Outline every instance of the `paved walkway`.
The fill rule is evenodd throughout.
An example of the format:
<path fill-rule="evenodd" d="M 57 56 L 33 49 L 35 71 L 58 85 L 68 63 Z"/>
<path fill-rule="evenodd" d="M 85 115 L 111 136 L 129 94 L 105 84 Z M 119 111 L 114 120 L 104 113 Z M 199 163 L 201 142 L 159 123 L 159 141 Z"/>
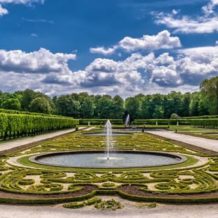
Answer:
<path fill-rule="evenodd" d="M 14 148 L 23 146 L 28 144 L 33 143 L 44 140 L 53 138 L 59 136 L 69 133 L 73 132 L 76 130 L 74 129 L 70 129 L 66 130 L 63 130 L 50 133 L 39 135 L 31 137 L 27 137 L 19 139 L 17 139 L 0 143 L 0 152 L 9 150 Z"/>
<path fill-rule="evenodd" d="M 125 205 L 124 209 L 119 210 L 115 211 L 99 211 L 95 209 L 91 209 L 86 208 L 82 209 L 66 209 L 54 207 L 44 206 L 37 207 L 29 206 L 18 206 L 0 205 L 0 217 L 3 218 L 29 218 L 27 217 L 36 218 L 89 218 L 142 218 L 200 218 L 198 217 L 205 218 L 218 218 L 218 204 L 209 204 L 207 205 L 161 205 L 156 208 L 150 209 L 145 207 L 140 209 L 135 207 L 129 207 Z"/>
<path fill-rule="evenodd" d="M 179 141 L 192 145 L 203 148 L 209 150 L 213 151 L 218 152 L 218 140 L 207 139 L 199 137 L 186 135 L 185 134 L 177 133 L 171 131 L 163 130 L 154 130 L 152 131 L 146 131 L 146 132 L 163 137 L 170 139 Z"/>

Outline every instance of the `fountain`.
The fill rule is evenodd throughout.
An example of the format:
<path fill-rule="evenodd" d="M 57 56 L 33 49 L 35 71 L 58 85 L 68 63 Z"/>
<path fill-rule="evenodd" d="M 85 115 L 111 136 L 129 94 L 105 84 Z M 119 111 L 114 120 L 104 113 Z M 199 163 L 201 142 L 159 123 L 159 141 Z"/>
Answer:
<path fill-rule="evenodd" d="M 95 151 L 65 152 L 59 152 L 55 153 L 55 152 L 39 155 L 34 156 L 30 158 L 31 161 L 37 163 L 44 164 L 52 166 L 73 167 L 86 168 L 116 168 L 147 167 L 167 165 L 173 164 L 180 163 L 186 160 L 186 158 L 174 154 L 158 152 L 151 152 L 129 151 L 118 151 L 114 152 L 113 146 L 112 135 L 112 125 L 110 121 L 111 120 L 107 120 L 105 127 L 105 131 L 104 135 L 106 136 L 105 143 L 106 141 L 106 152 L 99 151 Z M 129 114 L 126 119 L 125 125 L 128 126 L 130 119 Z"/>
<path fill-rule="evenodd" d="M 113 149 L 112 140 L 112 125 L 110 121 L 111 120 L 107 120 L 106 124 L 105 124 L 106 140 L 106 156 L 108 161 L 110 158 L 110 151 L 112 147 Z"/>
<path fill-rule="evenodd" d="M 129 127 L 130 121 L 130 115 L 128 114 L 125 121 L 125 126 L 126 128 Z"/>

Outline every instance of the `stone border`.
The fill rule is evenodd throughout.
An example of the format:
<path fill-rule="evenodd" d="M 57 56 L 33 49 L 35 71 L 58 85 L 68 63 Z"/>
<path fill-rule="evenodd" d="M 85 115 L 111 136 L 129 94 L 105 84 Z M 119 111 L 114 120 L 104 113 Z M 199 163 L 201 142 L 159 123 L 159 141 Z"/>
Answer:
<path fill-rule="evenodd" d="M 79 151 L 71 152 L 73 151 L 69 151 L 65 152 L 51 152 L 38 155 L 35 155 L 29 158 L 30 161 L 34 163 L 46 166 L 59 167 L 66 168 L 85 169 L 108 169 L 108 170 L 113 169 L 128 169 L 152 167 L 158 167 L 176 165 L 184 162 L 188 159 L 185 156 L 173 153 L 167 152 L 169 153 L 163 152 L 151 152 L 133 151 L 117 151 L 114 153 L 127 153 L 146 154 L 150 154 L 168 157 L 179 159 L 177 163 L 173 164 L 166 164 L 155 166 L 143 166 L 125 167 L 108 168 L 100 167 L 94 167 L 96 168 L 90 167 L 80 167 L 66 166 L 62 166 L 50 164 L 44 164 L 40 162 L 39 161 L 40 158 L 54 156 L 58 154 L 62 155 L 69 154 L 78 154 L 97 153 L 102 153 L 105 151 Z"/>

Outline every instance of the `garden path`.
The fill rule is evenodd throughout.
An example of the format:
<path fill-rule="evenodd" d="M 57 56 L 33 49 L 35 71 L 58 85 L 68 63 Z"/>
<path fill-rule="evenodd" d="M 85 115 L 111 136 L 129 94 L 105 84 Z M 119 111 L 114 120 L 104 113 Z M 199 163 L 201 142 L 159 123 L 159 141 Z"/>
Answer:
<path fill-rule="evenodd" d="M 180 218 L 200 218 L 198 217 L 207 218 L 218 218 L 218 212 L 217 208 L 218 204 L 208 204 L 206 205 L 160 205 L 156 208 L 149 209 L 145 207 L 141 208 L 137 208 L 130 205 L 125 205 L 124 209 L 115 211 L 98 211 L 95 209 L 90 208 L 78 209 L 72 210 L 74 209 L 64 209 L 56 206 L 52 207 L 46 206 L 35 207 L 31 206 L 18 206 L 0 205 L 0 210 L 1 218 L 23 218 L 27 217 L 36 218 L 79 218 L 77 217 L 84 218 L 113 218 L 111 217 L 120 218 Z"/>
<path fill-rule="evenodd" d="M 195 136 L 185 135 L 186 134 L 176 133 L 171 131 L 165 130 L 150 130 L 145 132 L 166 138 L 178 141 L 192 145 L 203 148 L 209 150 L 213 151 L 218 152 L 218 140 L 208 139 Z"/>
<path fill-rule="evenodd" d="M 19 147 L 30 144 L 45 140 L 49 139 L 66 134 L 70 133 L 75 131 L 75 128 L 72 129 L 62 130 L 54 132 L 44 134 L 35 136 L 22 138 L 9 141 L 3 142 L 0 143 L 0 152 L 8 151 L 8 150 Z"/>

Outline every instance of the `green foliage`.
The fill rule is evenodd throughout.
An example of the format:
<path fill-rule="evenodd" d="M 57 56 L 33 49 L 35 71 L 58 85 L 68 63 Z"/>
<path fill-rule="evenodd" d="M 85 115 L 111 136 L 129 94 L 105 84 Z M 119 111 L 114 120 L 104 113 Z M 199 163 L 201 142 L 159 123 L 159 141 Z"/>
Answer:
<path fill-rule="evenodd" d="M 107 119 L 80 119 L 79 122 L 80 125 L 89 125 L 87 124 L 94 125 L 104 125 L 106 123 Z M 121 119 L 110 119 L 111 123 L 114 125 L 123 125 L 123 120 Z"/>
<path fill-rule="evenodd" d="M 67 96 L 63 96 L 59 97 L 56 101 L 56 105 L 58 113 L 62 115 L 67 116 L 78 117 L 78 116 L 80 112 L 80 108 L 81 106 L 79 101 L 72 98 L 72 96 L 68 95 Z"/>
<path fill-rule="evenodd" d="M 218 120 L 217 118 L 211 119 L 187 119 L 183 119 L 179 118 L 181 119 L 137 119 L 132 123 L 135 125 L 157 125 L 155 124 L 162 125 L 177 125 L 177 123 L 180 125 L 189 125 L 204 128 L 218 128 Z"/>
<path fill-rule="evenodd" d="M 218 77 L 214 77 L 214 78 L 207 80 L 206 80 L 202 82 L 200 87 L 205 101 L 208 103 L 208 109 L 210 113 L 210 114 L 214 114 L 217 115 L 218 113 Z"/>
<path fill-rule="evenodd" d="M 64 208 L 72 209 L 76 209 L 81 208 L 83 207 L 92 205 L 97 204 L 101 202 L 101 199 L 97 197 L 95 197 L 90 199 L 89 199 L 85 201 L 79 202 L 74 202 L 68 203 L 63 205 Z"/>
<path fill-rule="evenodd" d="M 38 97 L 36 98 L 31 102 L 29 107 L 31 112 L 36 112 L 49 114 L 52 113 L 52 108 L 49 102 L 46 98 L 42 97 Z"/>
<path fill-rule="evenodd" d="M 40 143 L 37 145 L 21 152 L 18 151 L 0 159 L 0 190 L 10 192 L 25 194 L 37 194 L 35 199 L 28 201 L 12 199 L 9 202 L 40 203 L 62 203 L 71 202 L 65 206 L 71 208 L 77 208 L 89 205 L 97 205 L 96 207 L 103 209 L 110 208 L 108 209 L 116 208 L 117 204 L 113 202 L 101 203 L 98 198 L 90 198 L 102 194 L 107 195 L 116 194 L 128 199 L 146 202 L 170 202 L 174 203 L 209 202 L 217 201 L 216 193 L 218 189 L 217 183 L 218 179 L 218 157 L 211 158 L 194 150 L 187 149 L 183 146 L 167 140 L 161 139 L 145 133 L 134 133 L 123 136 L 116 136 L 116 146 L 117 150 L 154 151 L 175 152 L 186 156 L 187 160 L 183 163 L 169 166 L 153 167 L 113 169 L 94 169 L 55 167 L 33 163 L 28 159 L 32 156 L 41 153 L 72 151 L 104 151 L 104 136 L 89 136 L 79 131 L 74 133 L 66 135 Z M 203 164 L 198 160 L 201 155 L 208 161 Z M 17 158 L 18 165 L 16 165 L 16 161 L 10 162 L 10 157 Z M 0 202 L 8 202 L 8 200 L 0 198 Z M 26 160 L 26 162 L 22 162 L 21 159 Z M 192 199 L 192 194 L 196 194 Z M 23 199 L 21 194 L 20 199 Z M 155 206 L 152 203 L 151 207 Z"/>
<path fill-rule="evenodd" d="M 123 119 L 128 113 L 130 116 L 132 121 L 136 119 L 169 119 L 172 114 L 176 114 L 180 117 L 211 115 L 218 115 L 218 95 L 217 89 L 218 79 L 216 76 L 215 78 L 202 82 L 200 92 L 188 93 L 183 94 L 179 92 L 172 92 L 166 95 L 160 94 L 145 95 L 141 94 L 125 99 L 125 100 L 118 95 L 114 97 L 107 95 L 90 95 L 87 93 L 76 93 L 60 96 L 56 96 L 52 99 L 44 94 L 28 89 L 24 91 L 20 91 L 13 93 L 4 93 L 0 92 L 0 107 L 8 109 L 12 109 L 56 114 L 78 118 L 95 119 Z"/>
<path fill-rule="evenodd" d="M 10 98 L 8 99 L 7 99 L 1 104 L 2 108 L 6 109 L 19 110 L 21 109 L 21 104 L 19 100 L 20 99 L 14 98 Z"/>
<path fill-rule="evenodd" d="M 14 138 L 23 136 L 39 134 L 45 132 L 62 129 L 75 127 L 78 123 L 80 121 L 70 118 L 54 116 L 47 116 L 27 114 L 14 114 L 0 113 L 0 138 L 3 139 Z"/>
<path fill-rule="evenodd" d="M 127 97 L 125 105 L 126 107 L 127 112 L 131 115 L 131 119 L 133 120 L 137 118 L 139 116 L 141 107 L 141 103 L 139 99 L 132 97 L 128 98 Z"/>
<path fill-rule="evenodd" d="M 112 210 L 114 211 L 118 209 L 122 209 L 123 207 L 121 203 L 113 199 L 111 200 L 102 201 L 100 202 L 95 204 L 95 208 L 101 210 Z"/>
<path fill-rule="evenodd" d="M 81 104 L 80 113 L 81 111 L 81 117 L 84 118 L 89 118 L 93 117 L 94 113 L 94 108 L 95 110 L 94 103 L 92 100 L 93 99 L 91 99 L 87 97 L 88 98 L 83 99 L 82 103 Z"/>

